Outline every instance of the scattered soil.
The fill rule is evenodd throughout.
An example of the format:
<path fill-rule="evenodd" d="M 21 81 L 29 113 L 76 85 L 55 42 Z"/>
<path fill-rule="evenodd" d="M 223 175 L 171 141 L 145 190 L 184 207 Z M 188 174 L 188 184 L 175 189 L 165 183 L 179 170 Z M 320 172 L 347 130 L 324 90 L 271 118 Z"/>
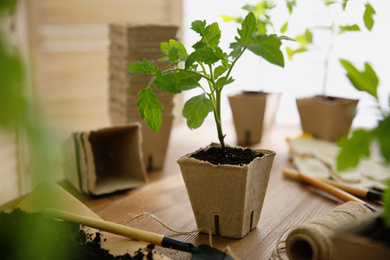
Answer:
<path fill-rule="evenodd" d="M 216 165 L 226 164 L 229 165 L 241 165 L 248 164 L 256 158 L 264 156 L 264 153 L 256 154 L 250 149 L 244 149 L 232 147 L 227 147 L 223 149 L 220 147 L 211 147 L 206 150 L 201 150 L 191 155 L 191 157 L 200 160 L 209 162 Z"/>
<path fill-rule="evenodd" d="M 369 227 L 359 233 L 360 234 L 364 236 L 368 237 L 373 240 L 384 244 L 388 247 L 390 248 L 390 227 L 386 226 L 384 221 L 383 218 L 378 217 L 375 220 Z"/>
<path fill-rule="evenodd" d="M 111 255 L 108 250 L 101 248 L 102 233 L 98 232 L 92 234 L 88 234 L 76 224 L 65 221 L 58 221 L 51 218 L 47 217 L 40 213 L 35 213 L 31 214 L 17 209 L 10 213 L 0 212 L 0 259 L 5 260 L 20 260 L 31 259 L 42 260 L 46 259 L 67 260 L 85 260 L 89 259 L 100 260 L 112 259 L 119 260 L 129 260 L 133 259 L 140 260 L 145 258 L 149 260 L 153 259 L 154 249 L 154 245 L 148 245 L 146 249 L 141 248 L 135 253 L 133 257 L 128 253 L 118 256 Z"/>

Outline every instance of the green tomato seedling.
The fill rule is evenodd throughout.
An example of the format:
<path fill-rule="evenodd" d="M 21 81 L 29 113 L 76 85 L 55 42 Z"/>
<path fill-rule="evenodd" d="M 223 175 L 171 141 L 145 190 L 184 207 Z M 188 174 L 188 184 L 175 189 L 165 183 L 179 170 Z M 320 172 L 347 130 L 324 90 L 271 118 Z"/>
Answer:
<path fill-rule="evenodd" d="M 254 14 L 250 11 L 241 24 L 241 29 L 237 29 L 238 35 L 230 45 L 231 51 L 229 55 L 219 47 L 221 32 L 217 22 L 207 25 L 205 21 L 195 20 L 192 24 L 191 29 L 200 35 L 200 40 L 192 46 L 194 50 L 190 55 L 181 42 L 174 40 L 167 42 L 162 42 L 160 47 L 165 56 L 159 60 L 171 62 L 167 69 L 162 70 L 151 60 L 146 59 L 132 63 L 128 68 L 130 72 L 144 74 L 152 74 L 153 76 L 146 88 L 139 90 L 137 104 L 140 108 L 140 115 L 155 132 L 159 131 L 162 121 L 162 113 L 163 107 L 153 90 L 152 85 L 164 92 L 175 94 L 197 88 L 201 89 L 202 93 L 191 98 L 184 104 L 183 115 L 187 119 L 187 124 L 190 129 L 195 129 L 201 126 L 204 120 L 210 112 L 213 112 L 220 144 L 223 149 L 225 145 L 224 140 L 225 136 L 222 130 L 221 115 L 221 93 L 224 87 L 235 81 L 231 75 L 234 67 L 243 54 L 247 50 L 277 66 L 284 67 L 284 58 L 280 48 L 282 40 L 290 40 L 290 38 L 273 34 L 269 35 L 258 33 L 257 22 Z M 207 82 L 207 86 L 202 86 L 199 81 L 203 79 Z M 184 62 L 184 67 L 178 65 Z"/>

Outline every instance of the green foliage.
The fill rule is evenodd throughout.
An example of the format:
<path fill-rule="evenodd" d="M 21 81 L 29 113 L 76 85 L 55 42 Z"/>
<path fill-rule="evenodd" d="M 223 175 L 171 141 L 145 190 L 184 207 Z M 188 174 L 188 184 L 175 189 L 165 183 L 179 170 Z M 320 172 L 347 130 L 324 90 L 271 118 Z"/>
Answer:
<path fill-rule="evenodd" d="M 0 98 L 0 126 L 9 129 L 13 128 L 16 121 L 20 120 L 22 117 L 22 113 L 26 106 L 25 100 L 21 94 L 21 85 L 23 77 L 23 66 L 20 59 L 18 54 L 10 49 L 7 45 L 4 37 L 0 37 L 0 70 L 2 74 L 0 78 L 1 93 Z"/>
<path fill-rule="evenodd" d="M 324 5 L 328 10 L 330 21 L 329 25 L 322 26 L 318 26 L 306 29 L 304 34 L 299 35 L 295 38 L 298 44 L 298 46 L 294 48 L 288 48 L 287 53 L 290 60 L 292 60 L 296 53 L 301 53 L 306 52 L 316 48 L 312 33 L 318 29 L 324 30 L 328 30 L 330 34 L 330 43 L 325 57 L 324 64 L 324 74 L 322 90 L 322 95 L 326 96 L 327 83 L 329 71 L 329 62 L 334 45 L 336 41 L 337 36 L 343 34 L 353 32 L 358 32 L 362 29 L 356 24 L 343 24 L 339 22 L 342 21 L 342 14 L 347 11 L 348 5 L 349 0 L 323 0 Z M 366 27 L 370 32 L 373 27 L 374 23 L 373 15 L 375 14 L 375 10 L 370 4 L 366 4 L 364 14 L 363 12 L 362 19 Z"/>
<path fill-rule="evenodd" d="M 366 157 L 370 155 L 370 144 L 374 136 L 373 132 L 362 129 L 358 129 L 352 133 L 352 136 L 348 139 L 344 137 L 340 139 L 338 144 L 341 148 L 340 153 L 337 158 L 337 164 L 338 170 L 343 170 L 352 167 L 357 166 L 361 158 Z"/>
<path fill-rule="evenodd" d="M 212 111 L 213 111 L 213 104 L 211 100 L 206 97 L 205 93 L 193 97 L 187 101 L 183 109 L 183 116 L 188 119 L 187 120 L 187 124 L 190 129 L 195 129 L 201 126 L 203 122 L 205 117 Z"/>
<path fill-rule="evenodd" d="M 382 199 L 383 201 L 385 206 L 382 215 L 383 219 L 384 219 L 387 226 L 390 227 L 390 192 L 390 180 L 388 180 L 387 183 L 387 189 L 384 194 Z"/>
<path fill-rule="evenodd" d="M 270 12 L 277 6 L 273 0 L 264 0 L 254 5 L 248 4 L 242 7 L 242 9 L 253 13 L 255 17 L 257 25 L 257 33 L 263 34 L 267 34 L 271 29 L 274 34 L 276 31 L 272 22 Z M 219 15 L 225 22 L 231 22 L 233 21 L 237 23 L 241 23 L 244 19 L 241 17 L 235 17 L 227 15 Z M 294 6 L 296 5 L 295 0 L 291 1 L 287 1 L 286 5 L 291 13 Z M 285 23 L 280 30 L 281 33 L 284 33 L 287 28 L 288 23 Z"/>
<path fill-rule="evenodd" d="M 12 48 L 7 40 L 7 38 L 2 30 L 0 30 L 0 69 L 1 73 L 0 80 L 0 92 L 1 90 L 0 99 L 0 127 L 10 130 L 15 128 L 15 123 L 23 118 L 23 112 L 27 107 L 26 102 L 21 93 L 21 85 L 23 81 L 24 68 L 18 53 Z M 0 4 L 0 23 L 3 15 L 13 12 L 16 4 L 16 0 L 2 0 Z"/>
<path fill-rule="evenodd" d="M 15 8 L 17 1 L 18 0 L 3 0 L 1 1 L 0 2 L 0 15 L 4 12 L 5 12 L 9 10 L 11 10 L 11 11 Z"/>
<path fill-rule="evenodd" d="M 299 48 L 293 49 L 289 47 L 286 48 L 287 54 L 290 60 L 292 60 L 294 55 L 298 53 L 302 53 L 307 51 L 309 50 L 307 46 L 312 44 L 313 42 L 313 35 L 310 29 L 308 28 L 307 27 L 304 34 L 296 36 L 295 38 L 296 42 L 298 42 L 300 46 Z"/>
<path fill-rule="evenodd" d="M 343 0 L 342 3 L 343 10 L 345 10 L 347 4 L 349 0 Z"/>
<path fill-rule="evenodd" d="M 375 128 L 369 131 L 368 130 L 358 129 L 354 131 L 349 139 L 345 138 L 341 139 L 339 142 L 341 149 L 337 159 L 337 167 L 340 171 L 357 165 L 360 159 L 370 155 L 370 144 L 373 140 L 377 140 L 379 144 L 380 150 L 386 162 L 390 164 L 390 137 L 389 133 L 390 129 L 390 114 L 381 109 L 377 89 L 379 82 L 379 80 L 373 68 L 366 62 L 364 71 L 360 71 L 350 62 L 346 60 L 340 60 L 347 73 L 346 75 L 356 90 L 365 92 L 373 97 L 377 103 L 377 106 L 382 116 Z"/>
<path fill-rule="evenodd" d="M 388 164 L 390 161 L 390 115 L 387 115 L 386 117 L 378 122 L 378 126 L 375 130 L 375 134 L 379 142 L 380 149 L 381 153 Z"/>
<path fill-rule="evenodd" d="M 28 151 L 28 161 L 24 162 L 19 162 L 21 165 L 28 164 L 28 172 L 29 176 L 24 176 L 23 180 L 33 187 L 39 182 L 43 180 L 48 180 L 58 167 L 52 167 L 53 161 L 53 146 L 49 139 L 49 133 L 44 130 L 43 126 L 35 107 L 30 105 L 26 96 L 25 83 L 25 72 L 26 68 L 17 48 L 8 41 L 7 31 L 2 29 L 4 28 L 2 22 L 10 19 L 16 9 L 17 0 L 0 0 L 0 69 L 1 73 L 0 78 L 0 129 L 5 130 L 11 133 L 18 133 L 20 130 L 24 135 L 17 135 L 18 138 L 22 136 L 22 140 L 18 140 L 21 149 L 16 152 L 22 154 Z M 16 244 L 20 247 L 20 259 L 38 259 L 37 253 L 42 253 L 42 246 L 46 247 L 47 259 L 52 259 L 50 253 L 57 252 L 59 248 L 66 248 L 61 240 L 46 240 L 44 235 L 56 232 L 56 228 L 46 221 L 41 223 L 30 223 L 23 223 L 18 227 L 14 227 L 13 233 L 22 233 L 26 236 L 17 236 Z M 48 195 L 47 200 L 52 199 Z"/>
<path fill-rule="evenodd" d="M 377 93 L 377 89 L 379 82 L 378 78 L 375 72 L 372 68 L 368 63 L 365 63 L 365 69 L 364 71 L 360 71 L 348 61 L 340 58 L 340 62 L 347 72 L 347 76 L 350 81 L 355 88 L 360 91 L 364 91 L 368 93 L 377 99 L 378 97 Z"/>
<path fill-rule="evenodd" d="M 222 88 L 234 81 L 231 73 L 234 66 L 243 53 L 248 50 L 273 64 L 283 67 L 285 62 L 280 48 L 282 40 L 290 40 L 286 37 L 279 37 L 275 35 L 265 35 L 259 33 L 259 26 L 254 13 L 250 12 L 241 22 L 241 26 L 238 30 L 238 35 L 230 45 L 232 51 L 228 54 L 219 47 L 221 32 L 217 22 L 207 25 L 205 21 L 192 21 L 191 29 L 199 34 L 200 40 L 192 45 L 194 52 L 188 53 L 184 45 L 176 40 L 161 43 L 161 51 L 166 55 L 159 60 L 171 62 L 166 70 L 161 70 L 151 61 L 145 60 L 135 62 L 128 67 L 129 72 L 154 75 L 147 87 L 139 92 L 139 99 L 137 103 L 140 107 L 141 116 L 154 131 L 158 132 L 161 125 L 161 112 L 163 108 L 153 91 L 152 85 L 164 92 L 175 94 L 195 88 L 201 89 L 203 93 L 188 100 L 183 108 L 183 115 L 187 120 L 188 127 L 192 129 L 200 127 L 209 113 L 213 111 L 217 127 L 218 135 L 221 145 L 224 146 L 224 134 L 222 133 L 220 101 Z M 207 82 L 208 88 L 202 87 L 200 83 L 201 78 Z M 184 63 L 184 68 L 179 67 L 180 63 Z M 251 9 L 249 6 L 245 8 Z"/>
<path fill-rule="evenodd" d="M 373 15 L 376 13 L 374 9 L 370 4 L 366 4 L 365 7 L 365 11 L 363 17 L 364 23 L 367 29 L 370 31 L 372 30 L 374 23 Z"/>
<path fill-rule="evenodd" d="M 296 6 L 297 4 L 296 5 L 296 0 L 286 0 L 286 5 L 290 14 L 292 14 L 293 10 Z"/>
<path fill-rule="evenodd" d="M 288 27 L 288 22 L 285 22 L 281 28 L 280 31 L 281 33 L 285 33 L 287 31 Z"/>
<path fill-rule="evenodd" d="M 287 31 L 289 23 L 288 21 L 284 22 L 282 26 L 279 30 L 276 29 L 272 21 L 271 12 L 277 5 L 274 0 L 265 0 L 253 5 L 246 5 L 241 8 L 244 10 L 254 13 L 256 19 L 257 25 L 257 33 L 262 34 L 270 34 L 270 30 L 273 33 L 284 33 Z M 241 23 L 244 19 L 241 17 L 235 17 L 227 15 L 218 15 L 226 22 L 232 22 Z M 287 9 L 290 15 L 292 14 L 293 10 L 296 6 L 296 0 L 285 0 Z"/>
<path fill-rule="evenodd" d="M 140 106 L 140 114 L 141 116 L 147 123 L 152 129 L 159 129 L 160 126 L 162 122 L 162 115 L 161 110 L 163 110 L 164 109 L 162 105 L 158 99 L 156 95 L 152 90 L 151 88 L 144 88 L 146 89 L 141 89 L 139 93 L 138 94 L 139 98 L 136 105 Z"/>
<path fill-rule="evenodd" d="M 339 34 L 342 34 L 346 32 L 359 31 L 360 31 L 360 27 L 358 25 L 354 24 L 355 25 L 340 25 L 339 28 Z"/>
<path fill-rule="evenodd" d="M 258 30 L 257 28 L 257 32 L 264 35 L 270 31 L 274 33 L 278 32 L 274 25 L 272 21 L 271 12 L 277 5 L 274 0 L 264 0 L 254 5 L 246 5 L 242 7 L 242 9 L 255 14 Z M 294 39 L 288 38 L 288 40 L 293 40 L 300 41 L 301 45 L 298 49 L 293 49 L 289 47 L 286 47 L 286 51 L 290 61 L 295 54 L 300 53 L 307 51 L 305 45 L 312 42 L 312 34 L 308 29 L 305 34 L 298 37 Z M 281 55 L 281 51 L 277 53 L 275 50 L 270 50 L 269 55 L 276 55 L 270 60 L 278 61 L 278 63 L 275 63 L 269 60 L 268 61 L 276 65 L 284 66 L 284 60 Z M 229 22 L 233 21 L 239 23 L 243 21 L 243 17 L 234 17 L 226 15 L 219 15 L 225 22 Z M 297 5 L 296 0 L 286 0 L 286 7 L 290 15 L 292 14 L 293 10 Z M 263 57 L 267 60 L 267 46 L 265 46 L 258 50 L 256 46 L 251 52 L 265 53 Z M 290 22 L 286 21 L 279 30 L 280 33 L 284 33 L 287 31 L 289 23 Z M 273 46 L 269 45 L 268 48 L 279 49 L 281 46 Z M 258 37 L 258 40 L 261 41 L 263 37 Z M 271 33 L 270 37 L 273 37 Z"/>
<path fill-rule="evenodd" d="M 138 61 L 133 64 L 130 71 L 134 73 L 144 74 L 148 74 L 149 73 L 153 74 L 157 73 L 158 69 L 157 65 L 154 65 L 154 61 L 149 61 L 146 59 L 144 59 L 143 62 Z"/>
<path fill-rule="evenodd" d="M 327 29 L 330 33 L 334 35 L 338 35 L 343 34 L 347 32 L 356 32 L 361 31 L 361 28 L 356 24 L 351 25 L 347 24 L 338 24 L 337 18 L 342 16 L 339 14 L 337 15 L 333 15 L 330 19 L 331 21 L 330 26 L 325 26 L 309 28 L 305 30 L 314 31 L 317 29 Z M 295 54 L 303 52 L 308 51 L 315 48 L 312 40 L 308 41 L 302 41 L 301 39 L 306 37 L 306 33 L 299 35 L 295 38 L 300 45 L 294 49 L 290 48 L 289 52 L 289 56 L 290 60 L 292 59 Z M 373 27 L 374 23 L 373 15 L 376 13 L 374 9 L 370 4 L 366 4 L 364 13 L 362 16 L 365 26 L 370 32 Z M 347 7 L 349 0 L 337 1 L 331 1 L 324 0 L 324 5 L 329 8 L 337 6 L 340 10 L 345 11 Z M 333 42 L 330 47 L 330 49 L 332 48 Z M 331 13 L 329 9 L 329 13 Z"/>
<path fill-rule="evenodd" d="M 357 166 L 361 159 L 370 155 L 370 147 L 372 142 L 376 140 L 385 163 L 390 164 L 390 96 L 389 99 L 388 108 L 386 111 L 381 108 L 377 89 L 379 82 L 375 72 L 369 64 L 365 62 L 365 70 L 360 72 L 358 69 L 349 62 L 345 60 L 340 60 L 346 71 L 348 77 L 352 84 L 357 90 L 365 92 L 371 95 L 377 103 L 377 107 L 382 116 L 376 127 L 370 130 L 358 129 L 353 131 L 350 138 L 344 138 L 339 141 L 339 145 L 341 149 L 337 159 L 337 169 L 340 171 L 344 170 L 348 168 Z M 387 225 L 390 227 L 390 180 L 387 181 L 387 188 L 383 200 L 385 204 L 383 215 Z"/>

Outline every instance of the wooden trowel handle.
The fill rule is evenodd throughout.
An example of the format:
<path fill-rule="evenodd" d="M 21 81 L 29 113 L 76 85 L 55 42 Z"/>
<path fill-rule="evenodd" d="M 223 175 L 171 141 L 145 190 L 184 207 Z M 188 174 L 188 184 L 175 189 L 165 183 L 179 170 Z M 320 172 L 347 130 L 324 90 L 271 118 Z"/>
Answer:
<path fill-rule="evenodd" d="M 44 209 L 43 213 L 54 218 L 60 219 L 90 227 L 115 234 L 157 245 L 161 246 L 164 236 L 159 234 L 138 229 L 115 223 L 95 218 L 93 218 L 59 210 L 50 208 L 51 209 Z"/>
<path fill-rule="evenodd" d="M 299 179 L 303 180 L 312 185 L 329 193 L 339 199 L 345 202 L 352 201 L 354 201 L 360 203 L 368 208 L 372 211 L 375 212 L 379 210 L 375 208 L 368 204 L 364 201 L 340 189 L 327 183 L 326 183 L 314 178 L 302 173 L 303 172 L 299 172 L 298 175 Z"/>
<path fill-rule="evenodd" d="M 169 248 L 187 252 L 191 252 L 194 246 L 192 244 L 184 242 L 164 236 L 160 234 L 154 233 L 123 225 L 99 219 L 80 215 L 64 211 L 51 208 L 47 208 L 43 210 L 43 213 L 54 218 L 55 218 L 94 228 L 133 239 L 145 242 L 164 247 Z"/>

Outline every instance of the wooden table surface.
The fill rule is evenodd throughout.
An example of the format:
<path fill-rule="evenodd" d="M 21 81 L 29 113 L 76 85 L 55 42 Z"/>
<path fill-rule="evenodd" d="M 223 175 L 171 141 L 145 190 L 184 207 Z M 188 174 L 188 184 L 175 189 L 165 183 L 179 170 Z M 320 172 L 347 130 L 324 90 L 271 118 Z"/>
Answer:
<path fill-rule="evenodd" d="M 269 259 L 279 238 L 290 228 L 334 208 L 339 202 L 311 187 L 300 182 L 283 177 L 282 172 L 283 168 L 290 165 L 286 138 L 299 136 L 301 131 L 299 126 L 291 126 L 275 125 L 272 130 L 261 143 L 252 147 L 274 150 L 277 154 L 275 158 L 258 227 L 241 239 L 231 239 L 214 236 L 212 237 L 213 247 L 223 250 L 228 246 L 238 259 Z M 123 223 L 138 214 L 149 213 L 157 217 L 170 228 L 181 231 L 191 231 L 197 229 L 190 203 L 180 171 L 179 167 L 176 161 L 180 156 L 217 141 L 216 132 L 212 121 L 207 121 L 200 129 L 190 131 L 184 123 L 174 127 L 172 131 L 164 169 L 147 173 L 150 181 L 143 186 L 130 190 L 96 198 L 80 198 L 88 207 L 103 219 L 119 223 Z M 163 227 L 155 220 L 148 216 L 142 216 L 127 225 L 158 233 L 197 245 L 208 243 L 209 235 L 196 233 L 179 235 Z M 173 259 L 190 259 L 190 254 L 178 251 L 157 247 L 158 251 Z M 224 125 L 227 134 L 226 143 L 235 146 L 235 132 L 231 122 L 227 121 Z"/>

